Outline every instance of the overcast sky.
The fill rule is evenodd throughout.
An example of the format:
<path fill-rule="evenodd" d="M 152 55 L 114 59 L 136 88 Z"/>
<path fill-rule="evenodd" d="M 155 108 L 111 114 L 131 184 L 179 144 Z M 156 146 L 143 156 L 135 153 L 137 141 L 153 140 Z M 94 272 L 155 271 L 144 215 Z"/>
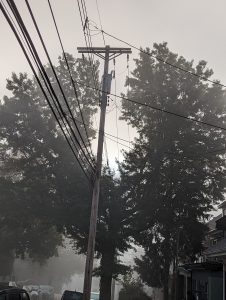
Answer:
<path fill-rule="evenodd" d="M 152 47 L 153 43 L 167 41 L 170 49 L 178 53 L 188 59 L 197 61 L 202 59 L 206 60 L 215 73 L 213 78 L 221 80 L 221 82 L 226 83 L 226 40 L 225 36 L 226 22 L 225 14 L 226 8 L 226 1 L 222 0 L 128 0 L 98 0 L 102 23 L 104 30 L 138 46 L 147 46 Z M 52 5 L 66 51 L 77 55 L 76 46 L 85 46 L 79 14 L 76 0 L 51 0 Z M 0 22 L 1 42 L 0 53 L 0 97 L 7 93 L 5 86 L 5 79 L 10 76 L 12 71 L 19 72 L 24 71 L 31 72 L 20 48 L 2 14 L 0 12 Z M 55 61 L 61 52 L 47 3 L 47 0 L 29 0 L 53 61 Z M 126 73 L 126 56 L 116 60 L 116 73 L 123 73 L 117 76 L 117 93 L 122 92 Z M 117 136 L 116 121 L 116 110 L 111 105 L 108 110 L 114 109 L 107 116 L 106 131 Z M 86 0 L 89 19 L 100 25 L 97 11 L 96 0 Z M 25 19 L 33 37 L 37 37 L 31 23 L 23 0 L 17 0 L 16 2 L 22 15 Z M 117 144 L 107 140 L 108 152 L 111 162 L 118 156 Z M 128 128 L 123 122 L 119 122 L 119 136 L 128 140 Z M 103 41 L 101 35 L 92 37 L 94 46 L 103 46 Z M 106 37 L 107 45 L 124 47 L 126 45 Z M 139 53 L 133 49 L 133 58 Z M 46 61 L 45 55 L 41 55 L 45 64 Z M 119 144 L 119 150 L 124 148 Z M 117 100 L 119 106 L 121 100 Z M 40 46 L 40 53 L 43 53 Z"/>

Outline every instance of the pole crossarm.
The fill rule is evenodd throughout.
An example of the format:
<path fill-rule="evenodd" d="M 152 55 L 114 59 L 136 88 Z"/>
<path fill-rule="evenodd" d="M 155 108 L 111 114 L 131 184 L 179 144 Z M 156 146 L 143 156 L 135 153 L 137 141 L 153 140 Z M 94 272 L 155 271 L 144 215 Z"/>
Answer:
<path fill-rule="evenodd" d="M 105 47 L 77 47 L 78 53 L 86 54 L 87 53 L 91 53 L 96 55 L 104 60 L 105 60 L 106 48 L 107 47 L 108 47 L 109 59 L 108 59 L 109 61 L 123 54 L 131 54 L 132 52 L 131 48 L 119 48 L 107 46 Z M 105 55 L 102 55 L 103 54 Z"/>
<path fill-rule="evenodd" d="M 78 53 L 86 53 L 101 54 L 105 54 L 106 52 L 106 47 L 88 47 L 90 48 L 84 47 L 77 47 Z M 109 55 L 112 54 L 131 54 L 132 52 L 131 48 L 121 48 L 109 47 L 108 45 L 109 49 Z"/>

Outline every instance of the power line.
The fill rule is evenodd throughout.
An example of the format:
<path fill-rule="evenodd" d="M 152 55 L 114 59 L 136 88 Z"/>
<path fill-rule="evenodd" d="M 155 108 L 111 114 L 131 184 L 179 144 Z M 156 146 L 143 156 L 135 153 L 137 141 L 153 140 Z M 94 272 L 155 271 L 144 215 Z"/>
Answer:
<path fill-rule="evenodd" d="M 80 17 L 82 25 L 83 32 L 85 41 L 87 48 L 91 48 L 92 46 L 92 40 L 89 27 L 89 21 L 87 13 L 86 5 L 84 0 L 78 0 L 77 1 L 78 7 L 79 9 Z M 95 71 L 94 66 L 94 54 L 92 53 L 88 53 L 88 56 L 91 68 L 91 72 L 95 88 L 98 88 L 98 80 L 97 80 Z M 80 2 L 78 1 L 81 1 L 81 5 L 80 6 Z"/>
<path fill-rule="evenodd" d="M 103 131 L 104 135 L 108 135 L 115 138 L 125 142 L 130 143 L 128 140 L 118 137 L 109 133 L 105 131 L 104 132 Z M 85 123 L 86 124 L 84 125 L 89 127 L 96 132 L 100 132 L 100 130 L 96 129 L 92 126 Z M 76 118 L 75 118 L 75 120 L 80 123 L 82 122 L 78 119 Z"/>
<path fill-rule="evenodd" d="M 176 154 L 172 152 L 165 151 L 162 153 L 166 154 L 176 156 L 176 158 L 180 161 L 187 160 L 200 161 L 200 159 L 204 159 L 208 158 L 203 155 L 206 155 L 218 153 L 224 151 L 226 152 L 226 148 L 221 148 L 223 149 L 218 149 L 210 151 L 205 152 L 200 155 L 191 155 L 183 154 L 181 158 L 180 155 Z M 107 138 L 112 141 L 118 144 L 131 150 L 133 150 L 135 149 L 131 147 L 115 140 L 113 138 L 106 136 L 106 132 L 105 134 L 106 138 Z M 144 148 L 148 150 L 152 149 L 150 148 L 145 146 Z M 113 137 L 117 139 L 116 135 L 115 137 L 114 135 Z M 159 161 L 161 161 L 160 159 Z"/>
<path fill-rule="evenodd" d="M 117 140 L 115 140 L 108 136 L 107 137 L 105 132 L 105 137 L 110 140 L 120 145 L 129 149 L 133 150 L 133 148 L 120 142 Z M 117 138 L 117 137 L 114 136 L 114 138 L 118 139 Z"/>
<path fill-rule="evenodd" d="M 66 118 L 65 117 L 64 112 L 55 93 L 55 92 L 52 87 L 50 81 L 42 64 L 34 45 L 25 26 L 17 8 L 14 2 L 12 1 L 7 1 L 19 25 L 33 57 L 36 65 L 39 71 L 44 82 L 55 107 L 64 125 L 66 131 L 77 152 L 79 153 L 79 151 L 72 137 L 70 132 L 68 130 L 66 123 L 68 124 L 68 122 Z M 56 104 L 54 100 L 55 97 L 58 107 Z M 71 131 L 73 131 L 72 128 Z"/>
<path fill-rule="evenodd" d="M 80 5 L 79 0 L 77 0 L 77 3 L 79 8 L 80 16 L 83 28 L 83 30 L 85 41 L 87 48 L 91 49 L 92 47 L 92 38 L 90 32 L 89 24 L 89 20 L 86 7 L 85 0 L 81 0 L 82 3 L 83 1 L 83 6 L 85 9 L 85 14 L 84 12 L 85 17 L 85 21 L 83 20 L 82 19 L 81 9 Z M 88 55 L 91 65 L 91 69 L 92 67 L 91 73 L 93 80 L 94 85 L 97 90 L 99 90 L 98 88 L 99 84 L 98 85 L 98 80 L 95 75 L 96 75 L 94 68 L 94 54 L 92 53 L 88 53 Z M 106 156 L 107 165 L 109 168 L 109 161 L 108 156 L 106 139 L 104 139 L 105 154 Z M 99 9 L 97 0 L 96 1 L 96 3 L 99 17 L 100 23 L 101 28 L 102 26 Z M 105 46 L 105 40 L 104 35 L 102 32 L 102 36 Z M 100 102 L 101 96 L 100 91 L 99 92 L 99 104 Z M 95 121 L 97 125 L 97 123 L 96 116 L 94 114 Z M 87 43 L 86 33 L 88 37 L 88 41 Z"/>
<path fill-rule="evenodd" d="M 208 122 L 203 121 L 177 113 L 158 107 L 156 107 L 152 105 L 146 103 L 142 103 L 138 101 L 121 95 L 117 95 L 113 93 L 108 93 L 110 95 L 135 104 L 142 106 L 147 107 L 151 109 L 175 116 L 176 117 L 182 118 L 190 121 L 193 122 L 204 125 L 221 130 L 226 131 L 226 128 L 219 125 L 215 125 Z M 85 86 L 88 88 L 92 89 L 96 89 L 95 88 L 78 81 L 77 80 L 77 84 Z M 105 93 L 106 93 L 106 92 L 100 89 L 98 89 L 100 92 Z"/>
<path fill-rule="evenodd" d="M 75 94 L 79 109 L 82 120 L 85 130 L 85 131 L 89 145 L 91 155 L 92 155 L 93 158 L 95 156 L 93 155 L 91 145 L 86 127 L 84 124 L 85 123 L 84 118 L 81 107 L 79 99 L 77 90 L 72 75 L 69 64 L 67 58 L 62 41 L 58 28 L 54 14 L 52 8 L 50 1 L 51 0 L 47 0 L 49 5 L 50 10 L 55 27 L 58 37 L 60 43 L 64 58 L 67 68 L 71 82 Z"/>
<path fill-rule="evenodd" d="M 141 103 L 137 101 L 121 96 L 116 95 L 114 94 L 110 94 L 112 95 L 120 98 L 126 100 L 130 101 L 136 103 L 134 104 L 143 105 L 149 107 L 152 109 L 158 110 L 165 113 L 171 114 L 175 116 L 187 119 L 190 121 L 192 121 L 206 125 L 223 130 L 226 130 L 226 128 L 220 126 L 214 125 L 209 123 L 194 119 L 181 115 L 171 112 L 168 111 L 163 109 L 154 107 L 147 104 Z M 225 149 L 220 149 L 222 150 L 215 150 L 218 151 L 222 151 Z M 88 87 L 93 89 L 93 87 L 87 86 Z M 1 9 L 3 10 L 3 8 L 1 5 Z M 18 39 L 19 39 L 18 35 L 17 38 Z M 22 50 L 25 51 L 25 49 Z M 100 88 L 99 91 L 101 91 Z M 79 84 L 81 84 L 80 82 Z"/>
<path fill-rule="evenodd" d="M 87 13 L 86 4 L 84 0 L 81 0 L 82 8 L 84 17 L 87 18 Z M 87 21 L 88 23 L 88 18 Z"/>
<path fill-rule="evenodd" d="M 134 150 L 135 149 L 130 146 L 131 142 L 132 141 L 124 139 L 111 134 L 105 131 L 104 132 L 105 137 L 116 143 L 118 143 L 122 146 L 132 150 Z M 222 148 L 220 149 L 216 149 L 208 151 L 202 153 L 201 156 L 195 155 L 189 155 L 183 154 L 184 158 L 191 158 L 191 159 L 195 157 L 199 158 L 201 157 L 205 158 L 202 156 L 205 155 L 212 154 L 225 151 L 226 153 L 226 148 Z M 84 125 L 88 126 L 94 130 L 95 132 L 99 132 L 100 131 L 96 129 L 92 126 L 87 124 Z M 175 153 L 167 151 L 164 151 L 164 153 L 172 155 L 175 155 Z M 129 143 L 129 145 L 126 145 L 122 143 L 119 143 L 118 140 L 120 140 L 124 142 Z M 144 147 L 148 150 L 151 149 L 148 147 Z M 78 122 L 82 122 L 77 119 L 76 120 Z M 177 153 L 176 155 L 178 155 Z"/>
<path fill-rule="evenodd" d="M 47 95 L 45 90 L 42 85 L 42 84 L 34 68 L 27 52 L 21 40 L 19 35 L 16 30 L 6 11 L 3 6 L 1 1 L 0 6 L 0 7 L 4 16 L 15 36 L 22 50 L 35 77 L 39 85 L 48 104 L 60 128 L 65 138 L 75 157 L 87 179 L 90 180 L 89 176 L 88 175 L 81 164 L 81 163 L 78 158 L 64 130 L 50 101 Z M 10 4 L 12 3 L 8 3 L 14 14 L 14 2 L 12 6 Z M 39 71 L 41 71 L 40 66 L 37 65 Z M 18 16 L 14 15 L 18 22 Z M 25 37 L 27 43 L 28 39 L 29 38 Z M 31 49 L 31 47 L 29 44 L 29 49 Z M 21 27 L 21 25 L 19 22 L 19 26 Z M 33 56 L 35 54 L 31 52 Z M 36 64 L 37 64 L 37 60 L 35 60 Z M 41 72 L 42 76 L 44 75 Z M 46 83 L 44 79 L 45 85 Z M 47 89 L 49 92 L 48 88 Z"/>
<path fill-rule="evenodd" d="M 101 29 L 102 37 L 103 38 L 104 46 L 106 46 L 106 43 L 104 35 L 102 29 L 103 31 L 101 18 L 98 2 L 98 0 L 96 0 L 96 4 L 99 20 L 100 25 Z"/>
<path fill-rule="evenodd" d="M 220 82 L 209 79 L 206 77 L 195 73 L 191 71 L 185 69 L 181 67 L 167 61 L 158 56 L 154 55 L 147 51 L 143 50 L 143 49 L 138 47 L 133 44 L 132 44 L 109 33 L 104 30 L 97 27 L 97 26 L 93 26 L 97 29 L 98 29 L 104 34 L 110 37 L 135 49 L 149 56 L 154 58 L 159 61 L 174 68 L 179 70 L 196 77 L 200 78 L 200 79 L 222 87 L 226 88 L 226 86 L 225 84 L 221 84 Z"/>
<path fill-rule="evenodd" d="M 76 149 L 76 151 L 78 151 L 77 147 L 74 142 L 69 132 L 66 124 L 67 123 L 67 119 L 65 124 L 64 117 L 65 119 L 65 117 L 62 108 L 52 87 L 48 77 L 43 67 L 39 57 L 32 41 L 29 35 L 17 9 L 15 5 L 12 1 L 10 2 L 8 1 L 9 6 L 10 4 L 11 9 L 13 12 L 18 23 L 25 38 L 31 53 L 34 59 L 36 65 L 39 71 L 44 82 L 53 102 L 56 109 L 63 123 L 68 134 Z M 55 97 L 59 106 L 59 109 L 54 100 L 54 96 Z"/>
<path fill-rule="evenodd" d="M 92 45 L 92 39 L 90 34 L 89 21 L 87 13 L 87 9 L 86 12 L 85 19 L 82 18 L 81 7 L 79 1 L 80 0 L 77 0 L 78 7 L 79 9 L 80 17 L 82 25 L 84 37 L 87 48 L 91 49 Z M 92 53 L 88 53 L 88 57 L 91 67 L 91 74 L 93 81 L 94 86 L 98 91 L 99 87 L 99 81 L 96 75 L 94 68 L 94 54 Z M 100 102 L 101 95 L 99 90 L 99 92 L 99 104 Z M 86 33 L 89 38 L 87 42 L 87 40 Z M 96 118 L 95 114 L 94 117 L 97 124 Z M 85 7 L 86 9 L 86 4 Z M 89 41 L 89 46 L 88 44 Z"/>
<path fill-rule="evenodd" d="M 3 1 L 1 0 L 2 5 L 4 8 L 13 25 L 15 29 L 15 30 L 19 36 L 23 43 L 26 49 L 29 51 L 29 47 L 26 44 L 26 42 L 23 36 L 19 30 L 18 26 L 17 25 L 12 16 L 11 16 L 9 11 Z M 33 62 L 34 64 L 35 62 L 35 61 L 33 57 L 31 55 L 31 58 Z"/>
<path fill-rule="evenodd" d="M 86 155 L 86 154 L 84 150 L 74 132 L 70 124 L 69 122 L 68 124 L 70 129 L 76 141 L 76 142 L 86 158 L 92 169 L 94 169 L 92 163 L 92 159 L 93 159 L 88 150 L 85 142 L 77 125 L 74 119 L 74 117 L 62 87 L 53 65 L 47 49 L 36 21 L 30 6 L 28 0 L 25 0 L 27 7 L 35 27 L 41 42 L 44 50 L 47 57 L 53 73 L 59 87 L 65 103 L 70 114 L 73 122 L 75 126 L 81 140 L 91 160 L 91 162 Z M 55 91 L 53 90 L 54 93 L 55 95 Z M 57 98 L 56 96 L 56 100 L 58 100 Z"/>

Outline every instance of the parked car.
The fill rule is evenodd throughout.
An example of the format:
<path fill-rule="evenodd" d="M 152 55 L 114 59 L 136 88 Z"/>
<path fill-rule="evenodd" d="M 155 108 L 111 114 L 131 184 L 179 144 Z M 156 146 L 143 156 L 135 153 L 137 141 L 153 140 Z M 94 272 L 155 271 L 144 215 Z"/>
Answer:
<path fill-rule="evenodd" d="M 65 290 L 62 296 L 61 300 L 82 300 L 82 298 L 83 294 L 79 292 L 73 291 Z M 90 300 L 99 300 L 99 293 L 91 292 L 91 296 Z"/>
<path fill-rule="evenodd" d="M 27 292 L 28 291 L 22 290 L 24 289 L 8 286 L 4 286 L 0 285 L 0 300 L 30 300 L 29 296 Z"/>
<path fill-rule="evenodd" d="M 79 292 L 73 291 L 65 290 L 62 296 L 61 300 L 82 300 L 82 298 L 83 294 Z"/>

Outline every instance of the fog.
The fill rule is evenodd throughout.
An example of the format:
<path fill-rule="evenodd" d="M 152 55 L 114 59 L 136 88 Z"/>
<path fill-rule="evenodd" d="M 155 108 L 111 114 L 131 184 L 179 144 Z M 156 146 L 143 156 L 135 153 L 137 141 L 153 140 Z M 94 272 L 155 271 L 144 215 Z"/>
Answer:
<path fill-rule="evenodd" d="M 28 259 L 23 260 L 19 259 L 15 260 L 13 268 L 13 272 L 16 281 L 28 281 L 32 284 L 36 285 L 42 285 L 46 284 L 54 287 L 56 293 L 60 293 L 67 287 L 70 289 L 80 291 L 82 290 L 83 281 L 84 267 L 85 257 L 81 255 L 76 255 L 72 249 L 68 245 L 66 249 L 61 247 L 57 250 L 59 251 L 58 257 L 53 257 L 48 260 L 44 265 L 40 265 L 39 263 L 35 263 Z"/>
<path fill-rule="evenodd" d="M 151 0 L 135 1 L 63 0 L 0 0 L 0 25 L 3 41 L 0 48 L 1 71 L 0 78 L 0 283 L 9 295 L 12 288 L 7 285 L 16 285 L 14 292 L 20 293 L 19 287 L 34 285 L 29 292 L 31 300 L 59 300 L 66 290 L 84 292 L 83 300 L 89 300 L 93 291 L 97 300 L 212 300 L 225 299 L 226 283 L 226 197 L 226 72 L 224 64 L 226 48 L 224 37 L 226 3 L 222 0 L 215 4 L 211 1 Z M 71 300 L 77 294 L 68 292 L 61 300 Z M 40 286 L 49 286 L 45 293 Z"/>

